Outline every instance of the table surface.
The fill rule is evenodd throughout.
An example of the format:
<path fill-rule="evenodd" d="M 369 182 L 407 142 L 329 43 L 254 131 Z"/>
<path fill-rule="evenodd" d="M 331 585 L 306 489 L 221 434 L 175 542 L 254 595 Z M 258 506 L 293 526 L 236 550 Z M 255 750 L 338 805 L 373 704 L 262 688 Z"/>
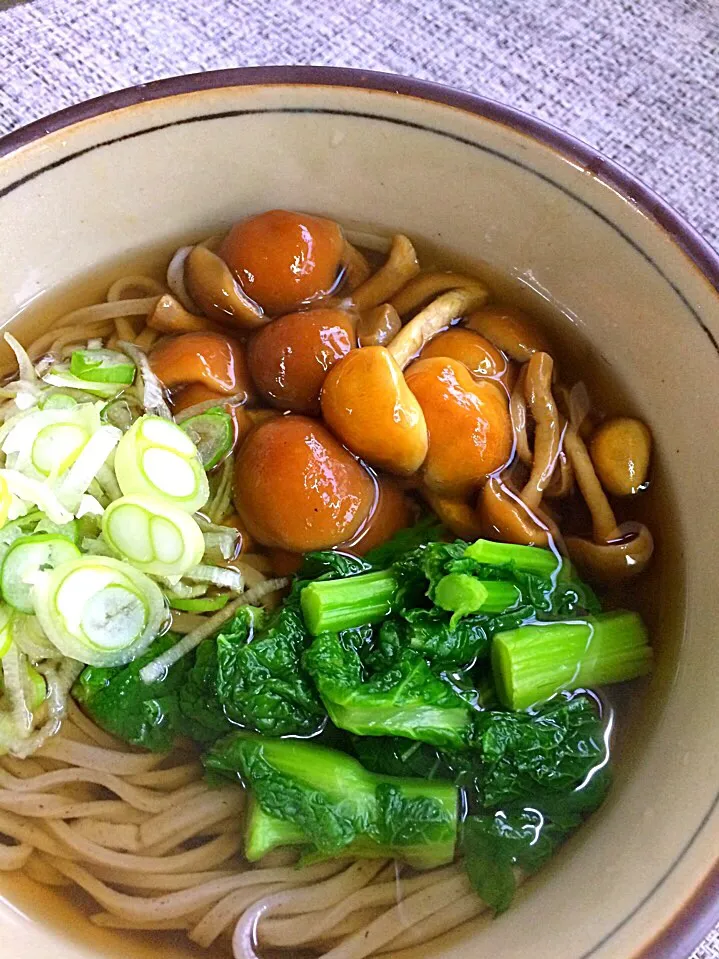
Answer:
<path fill-rule="evenodd" d="M 351 0 L 302 4 L 289 0 L 38 0 L 24 3 L 0 0 L 0 134 L 86 98 L 160 77 L 226 67 L 286 63 L 347 66 L 401 73 L 453 85 L 511 104 L 576 135 L 631 170 L 664 197 L 712 243 L 719 247 L 719 175 L 717 131 L 719 127 L 719 5 L 711 0 Z M 719 924 L 693 953 L 691 959 L 719 959 Z"/>

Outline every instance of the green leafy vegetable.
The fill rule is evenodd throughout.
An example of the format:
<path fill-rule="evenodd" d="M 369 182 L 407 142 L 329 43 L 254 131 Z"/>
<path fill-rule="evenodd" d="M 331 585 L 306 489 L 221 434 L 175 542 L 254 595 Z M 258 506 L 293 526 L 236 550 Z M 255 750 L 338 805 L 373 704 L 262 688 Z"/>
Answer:
<path fill-rule="evenodd" d="M 526 801 L 549 794 L 566 792 L 579 786 L 592 770 L 606 762 L 607 752 L 602 722 L 592 701 L 585 695 L 550 703 L 537 714 L 489 711 L 475 715 L 472 736 L 472 748 L 477 751 L 479 788 L 483 806 L 495 808 L 519 799 Z"/>
<path fill-rule="evenodd" d="M 457 831 L 457 794 L 454 786 L 445 783 L 377 776 L 367 771 L 353 757 L 296 739 L 272 740 L 236 732 L 217 743 L 205 758 L 206 765 L 213 773 L 243 780 L 266 816 L 290 824 L 303 835 L 308 846 L 322 856 L 352 855 L 369 856 L 396 856 L 421 869 L 452 861 Z M 267 841 L 250 833 L 247 842 L 248 848 L 266 845 Z"/>
<path fill-rule="evenodd" d="M 375 569 L 387 569 L 406 553 L 428 543 L 440 541 L 447 537 L 447 531 L 433 514 L 427 514 L 412 526 L 400 530 L 388 541 L 367 552 L 364 560 Z"/>
<path fill-rule="evenodd" d="M 463 744 L 469 727 L 469 715 L 467 705 L 446 682 L 435 676 L 423 658 L 412 650 L 405 649 L 388 668 L 366 676 L 353 632 L 324 633 L 316 637 L 304 658 L 304 663 L 315 683 L 334 725 L 356 734 L 373 736 L 397 735 L 441 745 L 458 746 Z"/>
<path fill-rule="evenodd" d="M 139 677 L 140 668 L 176 643 L 179 637 L 175 634 L 169 633 L 154 641 L 145 653 L 127 666 L 108 668 L 89 666 L 85 668 L 74 685 L 72 694 L 88 715 L 104 730 L 133 745 L 157 752 L 169 751 L 182 727 L 178 696 L 178 691 L 190 672 L 192 663 L 184 658 L 170 668 L 162 681 L 146 685 Z"/>
<path fill-rule="evenodd" d="M 266 621 L 263 613 L 246 607 L 237 614 L 217 637 L 217 695 L 229 718 L 237 724 L 272 736 L 293 735 L 310 735 L 320 730 L 325 720 L 325 711 L 314 687 L 301 662 L 302 654 L 309 641 L 302 619 L 297 611 L 286 605 L 279 609 Z"/>
<path fill-rule="evenodd" d="M 547 699 L 559 691 L 626 681 L 646 674 L 651 670 L 652 654 L 646 629 L 638 614 L 621 610 L 589 617 L 574 622 L 538 623 L 498 633 L 493 640 L 492 664 L 495 681 L 502 703 L 514 709 L 522 709 Z"/>

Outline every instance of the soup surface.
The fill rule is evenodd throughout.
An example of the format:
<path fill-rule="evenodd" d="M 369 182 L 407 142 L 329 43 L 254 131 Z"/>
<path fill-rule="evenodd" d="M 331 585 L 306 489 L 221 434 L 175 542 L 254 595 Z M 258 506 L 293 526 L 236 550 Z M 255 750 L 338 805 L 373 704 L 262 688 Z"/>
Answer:
<path fill-rule="evenodd" d="M 510 284 L 397 234 L 390 238 L 352 231 L 322 217 L 274 210 L 248 218 L 212 238 L 128 260 L 35 304 L 13 322 L 0 410 L 0 648 L 3 682 L 0 704 L 0 867 L 78 891 L 97 926 L 184 936 L 214 954 L 364 957 L 427 943 L 483 911 L 508 909 L 518 884 L 537 869 L 606 797 L 616 717 L 603 687 L 639 678 L 653 666 L 645 606 L 654 548 L 651 435 L 581 337 L 516 295 Z"/>

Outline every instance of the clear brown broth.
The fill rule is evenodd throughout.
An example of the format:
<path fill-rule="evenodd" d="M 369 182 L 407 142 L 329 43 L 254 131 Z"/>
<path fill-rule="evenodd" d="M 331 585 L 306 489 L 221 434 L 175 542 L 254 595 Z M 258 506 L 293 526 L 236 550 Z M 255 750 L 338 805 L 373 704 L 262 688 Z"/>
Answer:
<path fill-rule="evenodd" d="M 627 501 L 612 501 L 619 519 L 635 519 L 649 526 L 656 542 L 652 565 L 637 581 L 600 592 L 602 602 L 610 608 L 622 606 L 641 612 L 653 638 L 657 662 L 652 678 L 612 688 L 609 701 L 616 718 L 612 754 L 617 784 L 608 801 L 612 802 L 621 781 L 631 774 L 631 767 L 664 702 L 675 669 L 684 618 L 684 590 L 681 543 L 678 529 L 670 522 L 674 512 L 674 495 L 663 463 L 655 458 L 648 490 Z M 420 240 L 415 243 L 424 269 L 447 269 L 476 275 L 491 288 L 493 301 L 519 307 L 530 313 L 549 337 L 562 380 L 567 386 L 582 380 L 588 388 L 594 414 L 601 416 L 635 415 L 652 425 L 650 413 L 632 402 L 627 388 L 617 377 L 607 359 L 558 306 L 525 285 L 479 261 L 450 254 L 437 245 Z M 167 263 L 177 247 L 200 240 L 201 236 L 190 235 L 101 264 L 87 274 L 41 294 L 6 321 L 22 342 L 30 342 L 69 311 L 103 301 L 109 285 L 124 275 L 141 274 L 164 282 Z M 171 945 L 173 955 L 214 956 L 223 948 L 218 942 L 209 952 L 194 945 L 183 932 L 136 932 L 123 930 L 115 935 L 122 940 L 124 955 L 133 955 L 132 944 L 142 945 L 148 956 L 154 946 L 161 949 Z M 79 889 L 60 891 L 87 914 L 98 910 L 92 900 Z M 108 936 L 88 925 L 81 938 L 96 945 L 100 955 L 110 955 L 102 944 Z M 49 890 L 36 917 L 45 923 L 54 919 L 47 907 L 52 898 Z M 24 895 L 18 904 L 32 916 L 34 899 Z M 657 696 L 646 695 L 650 689 L 657 689 Z M 313 953 L 295 953 L 297 959 Z M 434 953 L 430 943 L 426 954 Z"/>

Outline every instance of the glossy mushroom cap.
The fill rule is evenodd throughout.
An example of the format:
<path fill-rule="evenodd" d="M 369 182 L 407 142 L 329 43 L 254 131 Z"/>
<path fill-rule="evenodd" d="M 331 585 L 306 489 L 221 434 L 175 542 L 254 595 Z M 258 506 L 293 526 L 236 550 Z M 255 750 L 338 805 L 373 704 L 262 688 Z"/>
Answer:
<path fill-rule="evenodd" d="M 506 394 L 501 386 L 489 379 L 475 379 L 464 364 L 450 358 L 436 357 L 419 360 L 405 371 L 407 385 L 421 406 L 428 428 L 429 448 L 422 472 L 424 482 L 432 491 L 451 497 L 465 498 L 479 487 L 486 477 L 503 467 L 512 453 L 512 428 Z"/>
<path fill-rule="evenodd" d="M 297 552 L 330 548 L 353 539 L 362 527 L 374 505 L 376 486 L 368 471 L 345 450 L 322 424 L 305 416 L 287 415 L 267 420 L 251 432 L 239 450 L 235 467 L 234 488 L 235 506 L 247 529 L 256 540 L 264 545 Z"/>
<path fill-rule="evenodd" d="M 336 309 L 317 309 L 311 311 L 289 314 L 275 320 L 257 332 L 250 341 L 248 349 L 248 362 L 253 379 L 262 395 L 274 406 L 302 413 L 320 414 L 320 392 L 328 371 L 355 346 L 355 334 L 353 320 L 349 313 Z"/>
<path fill-rule="evenodd" d="M 293 311 L 303 304 L 331 291 L 338 277 L 344 244 L 342 232 L 337 223 L 324 218 L 280 210 L 272 210 L 238 222 L 231 229 L 219 247 L 218 254 L 225 261 L 239 281 L 245 293 L 271 315 L 279 315 Z"/>

